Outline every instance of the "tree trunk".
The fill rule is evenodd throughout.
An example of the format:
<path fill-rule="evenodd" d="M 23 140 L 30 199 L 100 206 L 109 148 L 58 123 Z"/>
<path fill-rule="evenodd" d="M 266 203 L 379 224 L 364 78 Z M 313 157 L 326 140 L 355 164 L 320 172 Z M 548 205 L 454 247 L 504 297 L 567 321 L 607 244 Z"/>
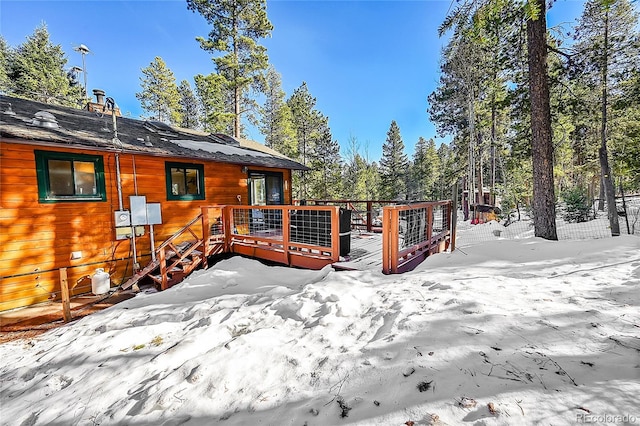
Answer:
<path fill-rule="evenodd" d="M 598 207 L 598 211 L 604 211 L 604 202 L 606 195 L 605 196 L 604 181 L 604 174 L 603 169 L 601 163 L 601 170 L 599 182 L 599 192 Z"/>
<path fill-rule="evenodd" d="M 549 90 L 547 76 L 546 10 L 545 0 L 530 0 L 536 4 L 540 12 L 538 18 L 527 20 L 527 27 L 529 78 L 529 85 L 531 108 L 532 149 L 533 169 L 533 202 L 534 226 L 535 236 L 551 240 L 557 240 L 553 167 L 553 149 L 552 140 Z"/>
<path fill-rule="evenodd" d="M 239 64 L 239 50 L 237 37 L 238 31 L 238 24 L 234 13 L 233 30 L 233 45 L 235 66 L 234 73 L 234 87 L 233 91 L 234 101 L 234 109 L 233 136 L 237 138 L 241 137 L 241 86 L 238 84 L 239 78 L 238 68 Z"/>
<path fill-rule="evenodd" d="M 489 204 L 495 205 L 495 197 L 496 175 L 496 120 L 497 122 L 496 114 L 495 97 L 494 95 L 492 100 L 491 123 L 491 149 L 490 153 L 491 157 L 491 187 Z"/>
<path fill-rule="evenodd" d="M 470 192 L 468 188 L 469 188 L 469 179 L 467 178 L 463 178 L 463 182 L 462 186 L 463 190 L 462 195 L 462 205 L 464 217 L 464 221 L 468 221 L 469 219 L 469 196 Z M 465 196 L 465 188 L 467 192 Z"/>
<path fill-rule="evenodd" d="M 620 235 L 619 223 L 615 198 L 615 190 L 608 159 L 606 136 L 607 132 L 607 110 L 608 96 L 607 92 L 608 76 L 608 31 L 609 15 L 608 8 L 605 8 L 604 46 L 603 57 L 602 86 L 602 114 L 601 137 L 601 146 L 599 150 L 599 158 L 601 167 L 602 181 L 604 188 L 605 197 L 607 202 L 608 220 L 609 218 L 612 237 Z"/>
<path fill-rule="evenodd" d="M 477 204 L 484 204 L 484 190 L 483 171 L 483 167 L 482 158 L 483 154 L 482 149 L 482 139 L 480 134 L 478 140 L 478 153 L 477 158 L 478 156 L 477 165 L 477 185 L 478 191 Z"/>

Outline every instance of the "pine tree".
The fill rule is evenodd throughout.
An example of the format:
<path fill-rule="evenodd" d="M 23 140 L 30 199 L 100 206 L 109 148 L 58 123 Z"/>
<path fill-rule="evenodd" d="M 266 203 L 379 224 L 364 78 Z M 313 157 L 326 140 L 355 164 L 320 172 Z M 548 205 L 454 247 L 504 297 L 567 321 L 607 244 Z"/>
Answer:
<path fill-rule="evenodd" d="M 298 158 L 298 152 L 296 144 L 296 133 L 293 124 L 293 119 L 291 111 L 285 100 L 285 93 L 282 89 L 280 76 L 273 67 L 269 67 L 266 80 L 267 84 L 266 97 L 264 105 L 262 109 L 262 116 L 260 130 L 265 137 L 265 145 L 293 159 Z"/>
<path fill-rule="evenodd" d="M 264 91 L 264 73 L 268 65 L 268 58 L 265 47 L 258 44 L 258 40 L 270 36 L 273 27 L 266 15 L 266 0 L 187 0 L 188 9 L 200 13 L 213 27 L 206 39 L 202 37 L 196 38 L 203 50 L 221 55 L 213 57 L 217 74 L 223 79 L 232 99 L 232 109 L 223 112 L 233 114 L 233 136 L 240 137 L 242 133 L 242 116 L 257 107 L 249 94 L 250 88 L 259 93 Z"/>
<path fill-rule="evenodd" d="M 148 67 L 141 69 L 143 77 L 140 77 L 142 91 L 136 94 L 136 98 L 140 100 L 142 109 L 150 114 L 150 117 L 158 121 L 173 124 L 179 124 L 181 120 L 180 107 L 179 103 L 180 97 L 173 72 L 168 68 L 162 58 L 156 56 L 154 60 Z"/>
<path fill-rule="evenodd" d="M 194 77 L 197 97 L 201 108 L 204 113 L 202 119 L 202 125 L 205 131 L 216 133 L 233 134 L 233 114 L 228 112 L 232 101 L 224 79 L 215 72 L 206 76 L 199 74 Z"/>
<path fill-rule="evenodd" d="M 374 162 L 370 162 L 366 153 L 361 153 L 360 145 L 356 137 L 350 136 L 347 149 L 346 162 L 344 166 L 343 177 L 344 183 L 343 188 L 344 192 L 343 194 L 344 198 L 356 200 L 376 200 L 380 198 L 378 190 L 380 185 L 379 180 L 378 165 Z"/>
<path fill-rule="evenodd" d="M 622 176 L 626 193 L 640 192 L 640 67 L 632 72 L 629 78 L 620 86 L 620 96 L 616 98 L 612 106 L 613 113 L 616 117 L 616 125 L 612 131 L 613 148 L 617 154 L 614 159 L 618 174 Z"/>
<path fill-rule="evenodd" d="M 638 15 L 628 0 L 591 0 L 586 3 L 584 11 L 576 29 L 577 47 L 579 54 L 577 60 L 587 84 L 600 93 L 600 145 L 598 154 L 601 170 L 602 185 L 607 203 L 611 231 L 612 235 L 619 235 L 620 231 L 615 199 L 615 190 L 611 170 L 608 148 L 611 133 L 610 98 L 634 69 L 638 70 L 640 51 L 637 44 L 638 40 L 635 28 L 638 22 Z"/>
<path fill-rule="evenodd" d="M 381 196 L 387 200 L 399 200 L 407 198 L 407 171 L 409 163 L 408 157 L 404 151 L 405 147 L 400 134 L 400 130 L 395 120 L 393 120 L 387 133 L 387 137 L 382 149 L 382 157 L 380 163 L 380 188 Z"/>
<path fill-rule="evenodd" d="M 198 129 L 200 126 L 200 109 L 196 98 L 188 80 L 183 80 L 178 87 L 179 101 L 179 111 L 181 119 L 180 124 L 179 122 L 180 127 L 191 129 Z"/>
<path fill-rule="evenodd" d="M 452 197 L 451 188 L 458 179 L 460 175 L 457 169 L 456 165 L 454 152 L 449 145 L 442 143 L 437 150 L 438 164 L 440 165 L 435 174 L 434 191 L 433 199 L 438 200 L 450 199 Z"/>
<path fill-rule="evenodd" d="M 323 125 L 323 129 L 320 136 L 316 141 L 314 150 L 311 159 L 311 164 L 316 178 L 311 183 L 311 194 L 312 198 L 330 199 L 336 199 L 342 192 L 342 160 L 340 154 L 340 146 L 337 141 L 333 139 L 332 133 L 325 118 Z"/>
<path fill-rule="evenodd" d="M 535 235 L 550 240 L 557 240 L 553 163 L 553 151 L 549 87 L 547 69 L 547 50 L 546 5 L 544 0 L 527 0 L 521 9 L 526 20 L 527 37 L 528 79 L 528 90 L 531 112 L 530 122 L 533 172 L 534 177 L 533 184 L 534 189 L 533 206 Z M 496 23 L 503 25 L 515 24 L 515 28 L 519 28 L 521 20 L 517 19 L 510 19 L 508 15 L 501 15 L 500 11 L 505 9 L 505 2 L 488 0 L 465 0 L 446 17 L 439 30 L 441 35 L 449 29 L 454 29 L 454 38 L 481 39 L 487 27 L 487 17 L 496 18 Z M 470 120 L 469 132 L 471 136 L 470 141 L 474 141 L 474 120 Z M 478 187 L 482 190 L 482 183 L 478 179 Z M 473 175 L 473 167 L 470 167 L 469 175 Z M 469 156 L 473 157 L 474 151 L 470 149 Z M 507 53 L 513 57 L 513 52 Z M 483 167 L 479 167 L 480 173 Z"/>
<path fill-rule="evenodd" d="M 316 146 L 317 141 L 321 138 L 324 130 L 324 117 L 319 111 L 315 109 L 316 100 L 309 92 L 305 81 L 301 86 L 295 90 L 287 102 L 292 114 L 294 128 L 296 132 L 298 159 L 303 165 L 310 167 Z M 294 181 L 294 185 L 299 199 L 307 199 L 312 195 L 311 188 L 311 181 L 314 180 L 314 172 L 303 171 L 300 177 L 300 182 Z"/>
<path fill-rule="evenodd" d="M 4 38 L 0 34 L 0 93 L 5 94 L 9 94 L 13 92 L 12 86 L 12 82 L 9 76 L 10 72 L 10 64 L 12 52 L 9 46 Z"/>
<path fill-rule="evenodd" d="M 409 199 L 414 200 L 433 200 L 437 197 L 436 178 L 441 167 L 434 139 L 426 140 L 421 136 L 415 146 L 415 150 L 412 163 L 410 168 L 409 191 Z"/>
<path fill-rule="evenodd" d="M 41 24 L 25 42 L 16 48 L 14 54 L 10 55 L 9 66 L 9 75 L 13 88 L 13 95 L 42 102 L 79 107 L 82 98 L 81 89 L 71 87 L 65 68 L 67 61 L 60 45 L 54 45 L 50 40 L 46 24 Z"/>

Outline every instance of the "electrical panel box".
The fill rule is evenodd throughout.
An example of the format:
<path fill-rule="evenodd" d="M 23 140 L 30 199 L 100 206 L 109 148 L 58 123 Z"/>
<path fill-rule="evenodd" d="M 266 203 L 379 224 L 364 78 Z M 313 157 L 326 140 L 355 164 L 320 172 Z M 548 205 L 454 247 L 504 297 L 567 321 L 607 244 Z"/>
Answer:
<path fill-rule="evenodd" d="M 125 210 L 114 211 L 115 225 L 115 227 L 119 227 L 130 226 L 131 224 L 129 211 Z"/>
<path fill-rule="evenodd" d="M 131 217 L 131 225 L 148 225 L 147 219 L 146 196 L 129 196 L 130 203 Z"/>
<path fill-rule="evenodd" d="M 147 204 L 146 203 L 146 207 L 147 223 L 149 225 L 162 224 L 161 205 L 160 203 L 151 203 Z"/>

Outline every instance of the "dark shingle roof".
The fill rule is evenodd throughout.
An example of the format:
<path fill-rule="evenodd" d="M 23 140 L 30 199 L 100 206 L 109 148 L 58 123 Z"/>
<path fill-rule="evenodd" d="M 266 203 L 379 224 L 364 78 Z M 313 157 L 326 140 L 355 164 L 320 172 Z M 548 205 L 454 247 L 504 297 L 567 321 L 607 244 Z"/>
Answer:
<path fill-rule="evenodd" d="M 233 137 L 221 134 L 209 134 L 194 130 L 175 127 L 158 121 L 145 121 L 122 117 L 116 118 L 117 141 L 114 141 L 113 119 L 111 115 L 53 105 L 17 98 L 2 96 L 0 100 L 0 137 L 57 145 L 104 149 L 125 152 L 210 161 L 296 170 L 309 170 L 305 166 L 257 142 Z M 41 114 L 35 115 L 43 111 L 49 114 Z"/>

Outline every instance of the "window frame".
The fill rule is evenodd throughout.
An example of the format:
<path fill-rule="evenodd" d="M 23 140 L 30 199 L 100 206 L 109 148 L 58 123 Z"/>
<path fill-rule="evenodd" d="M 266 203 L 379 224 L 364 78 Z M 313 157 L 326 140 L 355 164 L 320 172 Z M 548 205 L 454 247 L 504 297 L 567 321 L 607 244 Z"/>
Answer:
<path fill-rule="evenodd" d="M 169 201 L 181 201 L 204 200 L 206 199 L 204 171 L 204 165 L 195 163 L 169 162 L 165 162 L 165 175 L 167 199 Z M 196 169 L 198 176 L 198 181 L 199 193 L 197 194 L 173 195 L 172 190 L 172 178 L 171 169 L 173 168 Z"/>
<path fill-rule="evenodd" d="M 107 200 L 106 187 L 103 156 L 99 155 L 84 154 L 68 152 L 34 150 L 35 157 L 37 181 L 39 202 L 44 203 L 73 202 L 103 202 Z M 57 160 L 75 162 L 90 162 L 94 164 L 94 176 L 97 194 L 79 195 L 55 195 L 51 193 L 51 183 L 49 175 L 49 160 Z"/>

